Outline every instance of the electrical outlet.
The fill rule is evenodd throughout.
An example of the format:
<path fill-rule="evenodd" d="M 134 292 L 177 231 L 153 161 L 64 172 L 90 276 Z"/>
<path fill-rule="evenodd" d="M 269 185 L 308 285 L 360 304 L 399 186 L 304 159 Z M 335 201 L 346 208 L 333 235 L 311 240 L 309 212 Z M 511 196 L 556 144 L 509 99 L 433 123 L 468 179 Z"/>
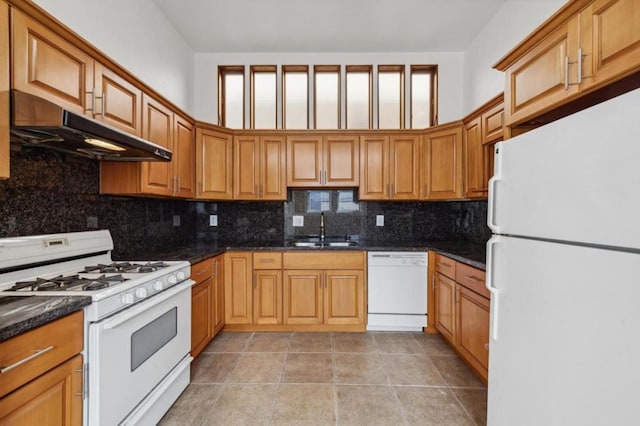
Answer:
<path fill-rule="evenodd" d="M 181 219 L 179 215 L 173 215 L 173 226 L 175 227 L 179 227 L 181 224 Z"/>
<path fill-rule="evenodd" d="M 293 227 L 300 227 L 304 226 L 304 216 L 300 216 L 294 215 L 293 218 Z"/>
<path fill-rule="evenodd" d="M 214 227 L 218 226 L 218 216 L 214 214 L 210 214 L 212 215 L 209 215 L 209 226 Z"/>
<path fill-rule="evenodd" d="M 376 215 L 376 226 L 383 227 L 384 225 L 384 215 Z"/>

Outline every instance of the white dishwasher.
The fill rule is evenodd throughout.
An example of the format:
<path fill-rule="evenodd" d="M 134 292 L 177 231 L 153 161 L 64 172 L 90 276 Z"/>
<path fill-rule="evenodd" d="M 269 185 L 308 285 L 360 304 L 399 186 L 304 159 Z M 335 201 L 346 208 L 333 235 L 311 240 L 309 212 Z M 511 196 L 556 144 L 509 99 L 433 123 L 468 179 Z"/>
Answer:
<path fill-rule="evenodd" d="M 368 252 L 368 313 L 367 330 L 421 331 L 427 324 L 427 252 Z"/>

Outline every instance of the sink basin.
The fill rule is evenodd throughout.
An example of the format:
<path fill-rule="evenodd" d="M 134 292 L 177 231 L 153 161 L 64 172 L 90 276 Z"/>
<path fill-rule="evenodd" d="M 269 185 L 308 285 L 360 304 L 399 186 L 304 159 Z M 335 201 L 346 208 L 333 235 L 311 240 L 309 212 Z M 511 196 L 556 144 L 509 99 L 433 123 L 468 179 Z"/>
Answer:
<path fill-rule="evenodd" d="M 328 241 L 320 242 L 298 241 L 291 241 L 288 246 L 297 247 L 315 248 L 334 247 L 351 247 L 358 246 L 358 243 L 354 241 Z"/>

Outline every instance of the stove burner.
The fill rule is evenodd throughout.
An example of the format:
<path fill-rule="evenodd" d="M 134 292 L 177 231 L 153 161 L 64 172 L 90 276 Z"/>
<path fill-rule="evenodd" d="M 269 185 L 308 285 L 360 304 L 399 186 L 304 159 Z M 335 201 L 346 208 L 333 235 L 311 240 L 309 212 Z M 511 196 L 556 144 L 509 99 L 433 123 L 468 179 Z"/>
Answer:
<path fill-rule="evenodd" d="M 80 290 L 88 291 L 97 290 L 105 288 L 115 284 L 121 283 L 128 280 L 121 275 L 106 276 L 102 275 L 96 278 L 83 278 L 78 275 L 64 276 L 60 275 L 49 279 L 37 278 L 31 281 L 17 282 L 7 290 L 12 291 L 53 291 Z"/>
<path fill-rule="evenodd" d="M 80 271 L 83 273 L 117 273 L 115 272 L 124 273 L 145 273 L 154 272 L 169 265 L 163 262 L 149 262 L 145 264 L 141 264 L 126 262 L 115 262 L 108 265 L 101 264 L 84 267 L 84 271 Z"/>

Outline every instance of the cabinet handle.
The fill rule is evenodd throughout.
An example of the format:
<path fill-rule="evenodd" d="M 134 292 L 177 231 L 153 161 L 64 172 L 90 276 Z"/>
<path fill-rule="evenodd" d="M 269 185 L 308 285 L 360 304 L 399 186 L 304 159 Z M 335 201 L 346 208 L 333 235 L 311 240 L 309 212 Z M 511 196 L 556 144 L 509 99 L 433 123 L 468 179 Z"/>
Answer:
<path fill-rule="evenodd" d="M 264 195 L 263 185 L 261 184 L 260 183 L 259 192 L 260 197 L 263 197 Z"/>
<path fill-rule="evenodd" d="M 81 374 L 82 374 L 82 391 L 79 393 L 75 393 L 74 395 L 83 399 L 85 399 L 87 395 L 87 390 L 88 376 L 88 369 L 87 364 L 83 364 L 83 368 L 74 371 Z"/>
<path fill-rule="evenodd" d="M 446 267 L 447 267 L 449 266 L 445 263 L 441 262 L 437 262 L 437 266 Z"/>
<path fill-rule="evenodd" d="M 476 277 L 469 275 L 465 275 L 466 278 L 476 282 L 478 282 L 482 281 L 482 280 Z"/>
<path fill-rule="evenodd" d="M 95 92 L 95 86 L 91 92 L 88 92 L 88 94 L 91 94 L 91 108 L 87 108 L 87 111 L 91 111 L 93 116 L 95 116 L 94 112 L 95 110 L 95 103 L 96 99 Z"/>
<path fill-rule="evenodd" d="M 390 196 L 389 186 L 391 185 L 387 184 L 386 185 L 386 195 L 389 196 Z"/>
<path fill-rule="evenodd" d="M 569 80 L 568 82 L 569 74 L 568 68 L 569 66 L 569 59 L 568 55 L 566 56 L 565 57 L 565 75 L 564 90 L 567 91 L 569 87 Z"/>
<path fill-rule="evenodd" d="M 485 350 L 487 350 L 488 352 L 489 348 L 489 343 L 485 343 L 484 346 Z"/>
<path fill-rule="evenodd" d="M 216 276 L 217 278 L 218 272 L 218 262 L 216 261 L 214 261 L 214 276 Z"/>
<path fill-rule="evenodd" d="M 177 182 L 176 187 L 176 194 L 179 194 L 180 190 L 180 185 L 181 183 L 180 176 L 177 176 L 176 179 Z"/>
<path fill-rule="evenodd" d="M 435 273 L 432 278 L 432 290 L 435 291 L 435 277 L 436 279 Z"/>
<path fill-rule="evenodd" d="M 425 184 L 423 190 L 424 192 L 422 193 L 426 196 L 428 193 L 428 186 L 429 185 Z"/>
<path fill-rule="evenodd" d="M 48 352 L 55 347 L 52 345 L 43 349 L 37 350 L 33 354 L 26 357 L 8 366 L 0 368 L 0 374 L 3 374 L 21 365 L 42 355 Z"/>
<path fill-rule="evenodd" d="M 583 63 L 582 56 L 582 49 L 580 48 L 578 48 L 578 84 L 582 83 L 582 67 Z"/>

